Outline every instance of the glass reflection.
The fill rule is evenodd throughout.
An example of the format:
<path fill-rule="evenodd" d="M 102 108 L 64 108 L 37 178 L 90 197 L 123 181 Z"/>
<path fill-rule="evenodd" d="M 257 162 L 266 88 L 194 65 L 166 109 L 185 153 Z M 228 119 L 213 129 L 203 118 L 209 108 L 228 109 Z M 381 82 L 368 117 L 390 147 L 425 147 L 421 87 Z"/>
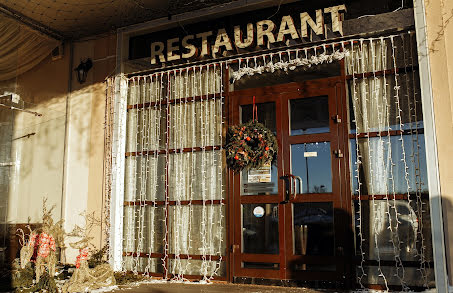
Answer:
<path fill-rule="evenodd" d="M 303 193 L 328 193 L 332 192 L 331 154 L 330 143 L 328 142 L 317 142 L 315 143 L 308 143 L 291 145 L 291 166 L 293 175 L 301 177 L 303 182 Z"/>
<path fill-rule="evenodd" d="M 324 203 L 299 203 L 293 204 L 293 216 L 294 228 L 293 232 L 294 238 L 294 253 L 298 255 L 334 255 L 334 224 L 333 206 L 331 202 L 326 202 Z"/>
<path fill-rule="evenodd" d="M 275 160 L 270 166 L 266 166 L 257 170 L 243 170 L 241 173 L 241 195 L 274 195 L 278 194 L 278 175 L 277 160 Z M 272 131 L 276 136 L 276 117 L 275 102 L 271 102 L 267 103 L 256 103 L 258 116 L 256 119 Z M 251 121 L 253 118 L 253 105 L 243 105 L 241 108 L 241 123 L 245 123 Z"/>
<path fill-rule="evenodd" d="M 355 232 L 356 242 L 360 240 L 360 236 L 359 223 L 361 222 L 361 228 L 363 235 L 363 243 L 362 247 L 365 259 L 375 260 L 379 258 L 383 260 L 395 260 L 395 252 L 397 252 L 402 261 L 419 261 L 422 251 L 425 261 L 432 261 L 433 257 L 432 252 L 431 226 L 429 220 L 429 204 L 428 199 L 424 199 L 418 203 L 414 200 L 410 203 L 406 200 L 392 200 L 388 202 L 385 200 L 367 201 L 354 201 L 355 219 Z M 379 250 L 377 250 L 375 241 L 374 234 L 378 234 L 377 243 Z M 399 249 L 395 250 L 393 244 L 399 243 Z M 360 254 L 359 245 L 356 248 L 356 254 Z M 367 237 L 364 235 L 372 235 Z"/>
<path fill-rule="evenodd" d="M 329 119 L 328 96 L 297 99 L 290 100 L 290 135 L 299 135 L 312 134 L 325 133 L 330 131 L 329 126 L 330 119 Z"/>
<path fill-rule="evenodd" d="M 256 120 L 264 125 L 268 128 L 276 135 L 276 117 L 275 102 L 270 102 L 268 103 L 256 103 L 257 109 L 258 116 L 257 114 Z M 245 105 L 241 106 L 241 123 L 245 123 L 253 120 L 253 105 L 251 104 L 249 105 Z"/>
<path fill-rule="evenodd" d="M 244 204 L 242 207 L 242 215 L 243 223 L 242 227 L 243 243 L 242 247 L 243 253 L 268 254 L 279 254 L 279 249 L 278 208 L 278 204 Z"/>

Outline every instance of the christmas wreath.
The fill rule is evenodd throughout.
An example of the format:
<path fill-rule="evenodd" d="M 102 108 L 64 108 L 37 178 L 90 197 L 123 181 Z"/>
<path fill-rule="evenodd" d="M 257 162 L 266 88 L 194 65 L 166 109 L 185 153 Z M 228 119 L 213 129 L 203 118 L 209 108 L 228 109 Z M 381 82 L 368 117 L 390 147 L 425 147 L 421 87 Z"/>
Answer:
<path fill-rule="evenodd" d="M 272 132 L 262 124 L 256 121 L 251 121 L 244 124 L 236 125 L 229 127 L 227 135 L 226 154 L 227 163 L 229 167 L 236 172 L 240 171 L 244 169 L 259 168 L 267 163 L 271 163 L 276 157 L 278 150 L 277 140 Z"/>

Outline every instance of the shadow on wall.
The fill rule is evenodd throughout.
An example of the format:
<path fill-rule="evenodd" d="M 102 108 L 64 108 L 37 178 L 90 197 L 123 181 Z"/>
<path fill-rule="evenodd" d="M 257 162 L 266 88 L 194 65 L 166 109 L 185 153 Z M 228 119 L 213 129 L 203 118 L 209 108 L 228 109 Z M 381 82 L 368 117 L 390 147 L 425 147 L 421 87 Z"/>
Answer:
<path fill-rule="evenodd" d="M 444 225 L 443 227 L 444 235 L 445 250 L 446 258 L 447 273 L 448 279 L 450 285 L 450 289 L 453 282 L 453 243 L 450 241 L 453 237 L 453 222 L 452 218 L 453 212 L 453 202 L 445 198 L 442 198 L 443 221 Z"/>
<path fill-rule="evenodd" d="M 22 227 L 27 223 L 36 223 L 41 216 L 42 201 L 44 197 L 48 198 L 49 204 L 56 205 L 54 216 L 56 221 L 60 218 L 65 150 L 66 104 L 66 95 L 44 100 L 39 104 L 25 103 L 25 109 L 42 114 L 42 116 L 36 116 L 31 113 L 0 108 L 0 117 L 1 125 L 0 142 L 0 206 L 0 264 L 4 262 L 9 263 L 18 252 L 18 241 L 14 235 L 17 225 Z M 89 159 L 96 154 L 98 169 L 102 170 L 105 92 L 105 86 L 102 82 L 85 87 L 73 93 L 71 102 L 72 106 L 69 127 L 72 134 L 68 149 L 68 162 L 75 164 L 82 162 L 85 168 L 83 173 L 86 177 L 90 176 L 88 171 Z M 98 144 L 95 153 L 91 144 L 95 139 Z M 102 182 L 102 172 L 95 179 Z M 73 177 L 67 179 L 75 183 L 78 179 Z M 96 115 L 97 121 L 91 116 Z M 86 189 L 87 183 L 82 186 Z"/>
<path fill-rule="evenodd" d="M 70 155 L 77 155 L 76 159 L 85 160 L 92 151 L 90 144 L 92 140 L 99 139 L 103 144 L 103 138 L 98 137 L 103 136 L 105 111 L 105 95 L 106 85 L 103 83 L 95 83 L 97 84 L 89 85 L 70 94 L 69 107 L 70 111 L 68 119 L 68 125 L 70 134 L 68 143 L 70 147 Z M 99 147 L 103 147 L 102 143 Z M 94 135 L 97 137 L 92 137 Z"/>

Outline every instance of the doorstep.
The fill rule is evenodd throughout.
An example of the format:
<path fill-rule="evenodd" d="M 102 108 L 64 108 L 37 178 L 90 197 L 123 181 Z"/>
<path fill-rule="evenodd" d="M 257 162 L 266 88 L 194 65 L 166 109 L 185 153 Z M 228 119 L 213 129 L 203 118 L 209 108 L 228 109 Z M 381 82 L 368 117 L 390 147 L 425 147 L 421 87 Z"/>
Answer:
<path fill-rule="evenodd" d="M 327 292 L 346 292 L 341 290 L 332 290 L 301 288 L 269 286 L 251 285 L 224 283 L 198 284 L 196 283 L 157 283 L 153 284 L 147 283 L 136 286 L 123 286 L 108 292 L 113 292 L 117 293 L 121 292 L 154 293 L 227 293 L 233 293 L 276 293 L 304 293 Z"/>

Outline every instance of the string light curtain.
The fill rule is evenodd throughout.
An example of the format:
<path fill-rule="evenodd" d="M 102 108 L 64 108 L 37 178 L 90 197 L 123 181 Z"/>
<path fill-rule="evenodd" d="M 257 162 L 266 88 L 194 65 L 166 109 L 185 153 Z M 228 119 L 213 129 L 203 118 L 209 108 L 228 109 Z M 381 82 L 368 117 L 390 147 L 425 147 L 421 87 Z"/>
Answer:
<path fill-rule="evenodd" d="M 223 274 L 224 266 L 222 259 L 225 253 L 224 196 L 224 166 L 222 157 L 223 91 L 223 73 L 225 69 L 225 63 L 215 63 L 130 78 L 128 98 L 124 218 L 123 269 L 158 276 L 162 276 L 166 279 L 185 280 L 185 275 L 196 275 L 208 280 Z"/>
<path fill-rule="evenodd" d="M 239 58 L 229 61 L 233 63 L 238 63 L 237 70 L 232 71 L 232 82 L 238 81 L 245 76 L 252 76 L 256 74 L 261 74 L 269 72 L 273 73 L 277 70 L 292 71 L 299 67 L 306 68 L 314 67 L 318 65 L 332 63 L 343 59 L 349 55 L 349 51 L 343 47 L 341 42 L 335 42 L 303 48 L 289 49 L 271 53 L 262 54 L 257 56 L 243 58 Z"/>
<path fill-rule="evenodd" d="M 361 285 L 368 283 L 384 285 L 388 290 L 390 285 L 400 285 L 405 291 L 410 286 L 428 287 L 432 285 L 433 275 L 430 265 L 432 258 L 432 254 L 426 174 L 423 129 L 423 120 L 418 79 L 415 34 L 410 33 L 394 36 L 356 40 L 346 44 L 351 54 L 345 58 L 352 119 L 350 142 L 353 191 L 355 200 L 356 248 L 361 260 L 358 269 L 358 280 Z"/>

